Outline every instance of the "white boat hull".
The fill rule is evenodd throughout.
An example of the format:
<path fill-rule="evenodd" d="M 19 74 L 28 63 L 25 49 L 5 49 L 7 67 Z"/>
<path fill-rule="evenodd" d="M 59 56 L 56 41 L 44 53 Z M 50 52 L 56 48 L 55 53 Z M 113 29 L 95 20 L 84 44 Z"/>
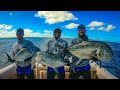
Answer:
<path fill-rule="evenodd" d="M 97 64 L 93 62 L 91 65 L 90 63 L 91 67 L 91 78 L 94 79 L 118 79 L 118 78 L 103 68 L 100 68 L 98 64 L 97 66 Z M 15 63 L 12 64 L 0 70 L 0 79 L 17 79 L 16 71 L 16 67 Z M 40 64 L 36 63 L 34 70 L 35 74 L 35 79 L 46 79 L 46 67 L 44 67 Z M 69 66 L 65 66 L 65 79 L 69 79 L 70 72 L 69 71 Z M 57 79 L 57 76 L 54 78 Z M 81 76 L 80 79 L 83 79 Z"/>

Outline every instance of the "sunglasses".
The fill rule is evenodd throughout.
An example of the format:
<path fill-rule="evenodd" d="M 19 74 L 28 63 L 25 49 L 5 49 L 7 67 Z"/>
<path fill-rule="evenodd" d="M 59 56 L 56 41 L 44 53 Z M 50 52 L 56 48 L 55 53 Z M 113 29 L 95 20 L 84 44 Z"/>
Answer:
<path fill-rule="evenodd" d="M 85 32 L 87 30 L 83 29 L 80 29 L 77 31 L 81 32 Z"/>
<path fill-rule="evenodd" d="M 60 31 L 56 31 L 53 33 L 62 33 Z"/>
<path fill-rule="evenodd" d="M 23 32 L 17 32 L 17 34 L 23 35 L 25 33 Z"/>

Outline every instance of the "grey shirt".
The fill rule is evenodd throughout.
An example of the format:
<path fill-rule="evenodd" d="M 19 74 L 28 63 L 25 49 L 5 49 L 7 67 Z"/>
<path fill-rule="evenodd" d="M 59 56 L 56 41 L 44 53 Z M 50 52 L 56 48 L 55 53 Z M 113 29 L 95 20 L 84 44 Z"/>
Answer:
<path fill-rule="evenodd" d="M 76 38 L 72 40 L 71 45 L 71 46 L 75 45 L 84 41 L 88 41 L 88 36 L 86 34 L 83 38 L 79 37 Z M 81 65 L 80 63 L 79 67 L 86 66 L 88 63 L 89 65 L 89 60 L 85 59 L 80 61 Z M 72 56 L 72 61 L 75 59 L 79 59 Z"/>
<path fill-rule="evenodd" d="M 79 37 L 76 38 L 72 40 L 71 45 L 71 46 L 82 42 L 84 41 L 88 41 L 88 36 L 86 34 L 83 38 Z"/>
<path fill-rule="evenodd" d="M 68 48 L 68 44 L 67 41 L 64 40 L 60 38 L 57 40 L 53 39 L 49 41 L 48 42 L 46 46 L 46 50 L 49 52 L 56 54 L 59 54 L 63 49 L 64 48 Z M 57 45 L 55 44 L 57 44 L 63 47 L 63 48 L 55 46 Z"/>
<path fill-rule="evenodd" d="M 53 39 L 49 41 L 48 42 L 46 46 L 46 51 L 50 52 L 51 53 L 56 54 L 61 56 L 61 59 L 62 57 L 64 61 L 64 59 L 63 54 L 59 54 L 63 51 L 63 48 L 68 48 L 68 42 L 60 38 L 57 40 Z M 59 44 L 61 46 L 63 47 L 57 47 L 56 44 Z"/>
<path fill-rule="evenodd" d="M 18 53 L 20 49 L 25 48 L 29 46 L 35 45 L 31 42 L 31 41 L 23 39 L 21 40 L 17 40 L 13 45 L 13 57 Z M 18 65 L 17 66 L 23 67 L 27 66 L 31 64 L 31 61 L 25 61 L 27 62 L 22 61 L 24 62 L 20 61 L 19 62 L 17 61 L 14 62 Z"/>

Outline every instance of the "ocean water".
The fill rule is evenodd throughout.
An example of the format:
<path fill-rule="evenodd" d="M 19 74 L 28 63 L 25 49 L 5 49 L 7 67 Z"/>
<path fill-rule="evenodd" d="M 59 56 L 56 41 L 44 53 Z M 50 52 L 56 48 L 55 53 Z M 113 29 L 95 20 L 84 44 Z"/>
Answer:
<path fill-rule="evenodd" d="M 114 59 L 110 61 L 106 61 L 102 62 L 102 67 L 103 67 L 109 71 L 111 73 L 120 79 L 120 43 L 107 42 L 105 42 L 109 44 L 112 49 L 114 53 Z M 12 56 L 11 52 L 12 50 L 12 45 L 15 43 L 16 39 L 17 38 L 4 38 L 2 39 L 1 37 L 0 42 L 0 68 L 3 68 L 8 65 L 12 63 L 5 64 L 7 61 L 7 57 L 5 53 L 6 52 L 10 55 Z M 52 38 L 24 38 L 31 41 L 35 44 L 33 45 L 35 45 L 41 49 L 43 51 L 45 51 L 46 47 L 46 43 Z M 67 38 L 62 38 L 67 41 L 70 46 L 71 40 L 72 39 Z"/>

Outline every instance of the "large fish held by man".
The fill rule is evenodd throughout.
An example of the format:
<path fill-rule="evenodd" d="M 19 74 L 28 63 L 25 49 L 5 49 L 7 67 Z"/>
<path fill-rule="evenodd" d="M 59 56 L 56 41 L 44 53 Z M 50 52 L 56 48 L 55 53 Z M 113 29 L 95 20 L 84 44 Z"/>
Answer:
<path fill-rule="evenodd" d="M 66 48 L 66 49 L 61 46 L 62 45 L 56 45 L 59 47 L 63 48 L 63 52 L 67 52 L 68 54 L 72 55 L 77 58 L 79 58 L 75 61 L 72 61 L 72 65 L 77 65 L 75 66 L 79 65 L 82 66 L 81 61 L 81 60 L 86 59 L 94 61 L 110 60 L 114 59 L 113 58 L 113 52 L 111 48 L 107 43 L 100 41 L 84 41 L 82 42 L 77 44 L 69 47 L 70 48 Z"/>
<path fill-rule="evenodd" d="M 11 62 L 20 61 L 18 62 L 22 61 L 21 62 L 29 60 L 33 60 L 32 59 L 37 52 L 41 51 L 38 47 L 34 46 L 29 46 L 26 48 L 24 48 L 19 51 L 15 56 L 15 57 L 12 58 L 6 53 L 7 56 L 9 61 Z"/>
<path fill-rule="evenodd" d="M 113 52 L 110 46 L 107 44 L 103 42 L 99 41 L 83 41 L 83 42 L 73 46 L 69 47 L 67 50 L 71 53 L 77 57 L 81 59 L 91 59 L 89 58 L 94 57 L 98 59 L 99 60 L 111 60 L 113 56 Z"/>
<path fill-rule="evenodd" d="M 45 51 L 47 52 L 39 52 L 37 53 L 35 58 L 34 58 L 36 62 L 41 64 L 44 65 L 51 67 L 56 71 L 57 74 L 58 72 L 57 68 L 63 66 L 67 65 L 69 63 L 67 61 L 62 58 L 61 54 L 55 54 Z"/>

